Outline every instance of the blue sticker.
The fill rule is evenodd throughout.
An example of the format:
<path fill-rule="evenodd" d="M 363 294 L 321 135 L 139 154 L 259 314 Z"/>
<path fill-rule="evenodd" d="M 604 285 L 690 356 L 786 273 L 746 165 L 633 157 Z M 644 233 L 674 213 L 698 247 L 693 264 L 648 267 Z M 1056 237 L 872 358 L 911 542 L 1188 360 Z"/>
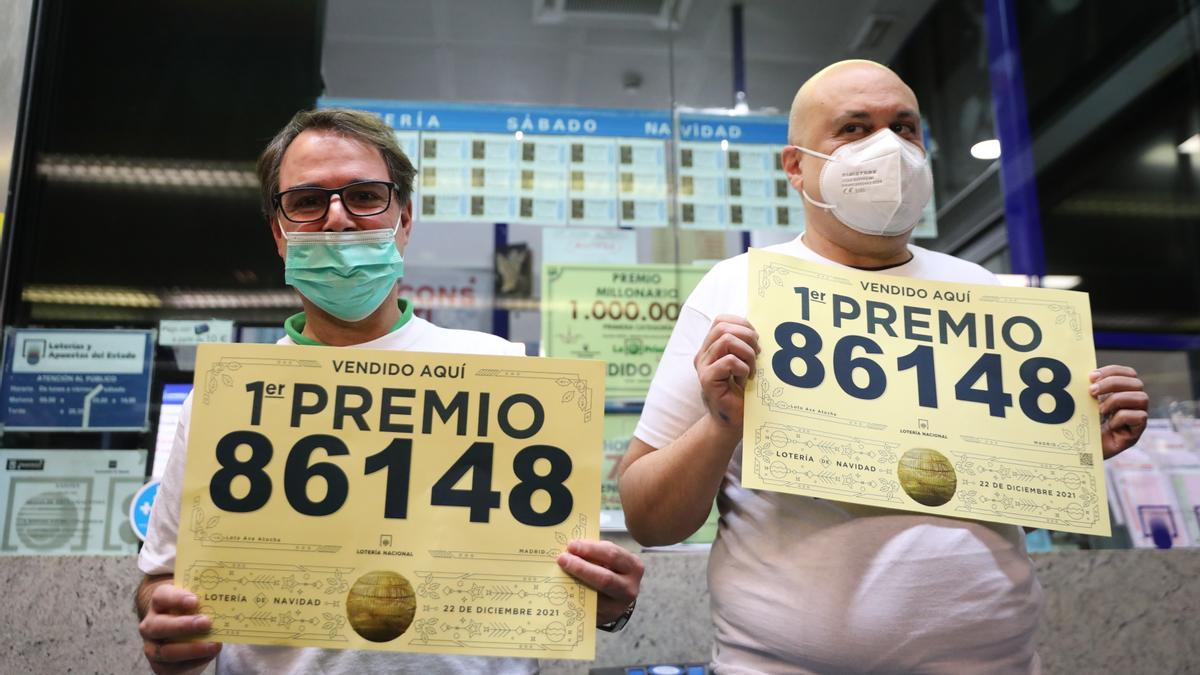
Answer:
<path fill-rule="evenodd" d="M 145 541 L 153 505 L 160 485 L 159 481 L 155 480 L 144 485 L 135 495 L 130 507 L 130 524 L 135 534 L 140 540 Z"/>

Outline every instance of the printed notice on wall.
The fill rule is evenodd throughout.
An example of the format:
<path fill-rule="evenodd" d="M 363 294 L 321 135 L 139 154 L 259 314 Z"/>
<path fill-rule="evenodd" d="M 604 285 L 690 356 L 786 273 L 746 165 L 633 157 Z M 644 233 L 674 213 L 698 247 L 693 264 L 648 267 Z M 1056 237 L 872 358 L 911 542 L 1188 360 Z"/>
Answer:
<path fill-rule="evenodd" d="M 159 322 L 159 344 L 165 346 L 183 346 L 214 342 L 234 342 L 234 322 L 227 320 L 207 319 L 209 320 L 163 320 Z"/>
<path fill-rule="evenodd" d="M 147 429 L 149 391 L 153 354 L 153 331 L 93 330 L 44 330 L 6 329 L 3 381 L 0 390 L 5 428 L 12 430 L 39 431 L 141 431 Z"/>
<path fill-rule="evenodd" d="M 618 467 L 629 445 L 640 416 L 636 414 L 620 413 L 607 413 L 604 420 L 604 461 L 602 473 L 601 498 L 601 530 L 625 531 L 624 516 L 618 486 Z"/>
<path fill-rule="evenodd" d="M 4 467 L 0 480 L 0 507 L 3 511 L 3 528 L 0 552 L 5 555 L 131 555 L 137 552 L 137 541 L 128 522 L 130 503 L 134 494 L 143 485 L 147 450 L 134 450 L 0 449 L 0 466 Z"/>

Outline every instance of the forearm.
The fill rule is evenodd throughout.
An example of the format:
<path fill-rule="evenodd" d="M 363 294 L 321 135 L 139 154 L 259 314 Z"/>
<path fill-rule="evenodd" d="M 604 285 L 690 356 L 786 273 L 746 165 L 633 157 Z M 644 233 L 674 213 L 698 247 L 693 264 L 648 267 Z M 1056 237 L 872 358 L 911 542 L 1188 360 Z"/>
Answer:
<path fill-rule="evenodd" d="M 706 520 L 735 447 L 740 440 L 740 431 L 719 425 L 709 415 L 705 415 L 676 440 L 656 450 L 651 449 L 628 464 L 621 475 L 619 487 L 627 528 L 636 541 L 644 545 L 667 545 L 677 543 L 696 531 Z"/>
<path fill-rule="evenodd" d="M 155 588 L 164 583 L 173 583 L 173 575 L 169 574 L 161 575 L 145 575 L 135 593 L 135 607 L 139 620 L 144 619 L 150 607 L 150 600 Z"/>

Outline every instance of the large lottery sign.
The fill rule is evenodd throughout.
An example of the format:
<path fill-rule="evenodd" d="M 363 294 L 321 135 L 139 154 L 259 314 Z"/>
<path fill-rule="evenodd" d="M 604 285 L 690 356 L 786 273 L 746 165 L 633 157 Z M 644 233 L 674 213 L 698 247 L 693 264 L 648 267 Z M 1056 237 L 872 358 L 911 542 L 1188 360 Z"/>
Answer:
<path fill-rule="evenodd" d="M 212 639 L 227 642 L 464 654 L 591 659 L 594 654 L 596 594 L 562 572 L 555 559 L 571 538 L 596 538 L 598 531 L 604 373 L 600 362 L 266 345 L 200 345 L 198 354 L 179 531 L 177 581 L 200 597 L 200 611 L 213 617 Z"/>
<path fill-rule="evenodd" d="M 607 361 L 607 398 L 612 399 L 640 399 L 644 397 L 685 300 L 707 271 L 706 267 L 674 265 L 548 265 L 544 266 L 542 289 L 542 344 L 547 356 L 571 358 L 600 358 Z"/>
<path fill-rule="evenodd" d="M 1099 433 L 1099 408 L 1087 391 L 1095 360 L 1087 295 L 1076 292 L 925 281 L 818 264 L 756 250 L 750 253 L 749 319 L 759 332 L 762 350 L 748 387 L 744 439 L 743 482 L 746 486 L 865 505 L 1107 536 L 1110 532 Z"/>

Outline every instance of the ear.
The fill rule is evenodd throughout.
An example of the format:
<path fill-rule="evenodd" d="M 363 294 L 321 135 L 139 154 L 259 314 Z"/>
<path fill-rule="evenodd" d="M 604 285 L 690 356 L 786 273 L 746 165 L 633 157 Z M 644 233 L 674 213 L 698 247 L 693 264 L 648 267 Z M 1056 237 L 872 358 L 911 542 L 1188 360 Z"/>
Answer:
<path fill-rule="evenodd" d="M 782 167 L 790 184 L 799 192 L 802 188 L 803 184 L 802 175 L 801 161 L 803 154 L 796 146 L 787 146 L 781 152 L 781 159 Z"/>
<path fill-rule="evenodd" d="M 277 248 L 278 255 L 283 259 L 286 260 L 286 240 L 283 236 L 278 218 L 278 217 L 269 219 L 269 223 Z"/>
<path fill-rule="evenodd" d="M 405 204 L 401 212 L 400 222 L 396 236 L 398 250 L 403 254 L 410 237 L 413 223 L 412 218 L 412 200 Z"/>

